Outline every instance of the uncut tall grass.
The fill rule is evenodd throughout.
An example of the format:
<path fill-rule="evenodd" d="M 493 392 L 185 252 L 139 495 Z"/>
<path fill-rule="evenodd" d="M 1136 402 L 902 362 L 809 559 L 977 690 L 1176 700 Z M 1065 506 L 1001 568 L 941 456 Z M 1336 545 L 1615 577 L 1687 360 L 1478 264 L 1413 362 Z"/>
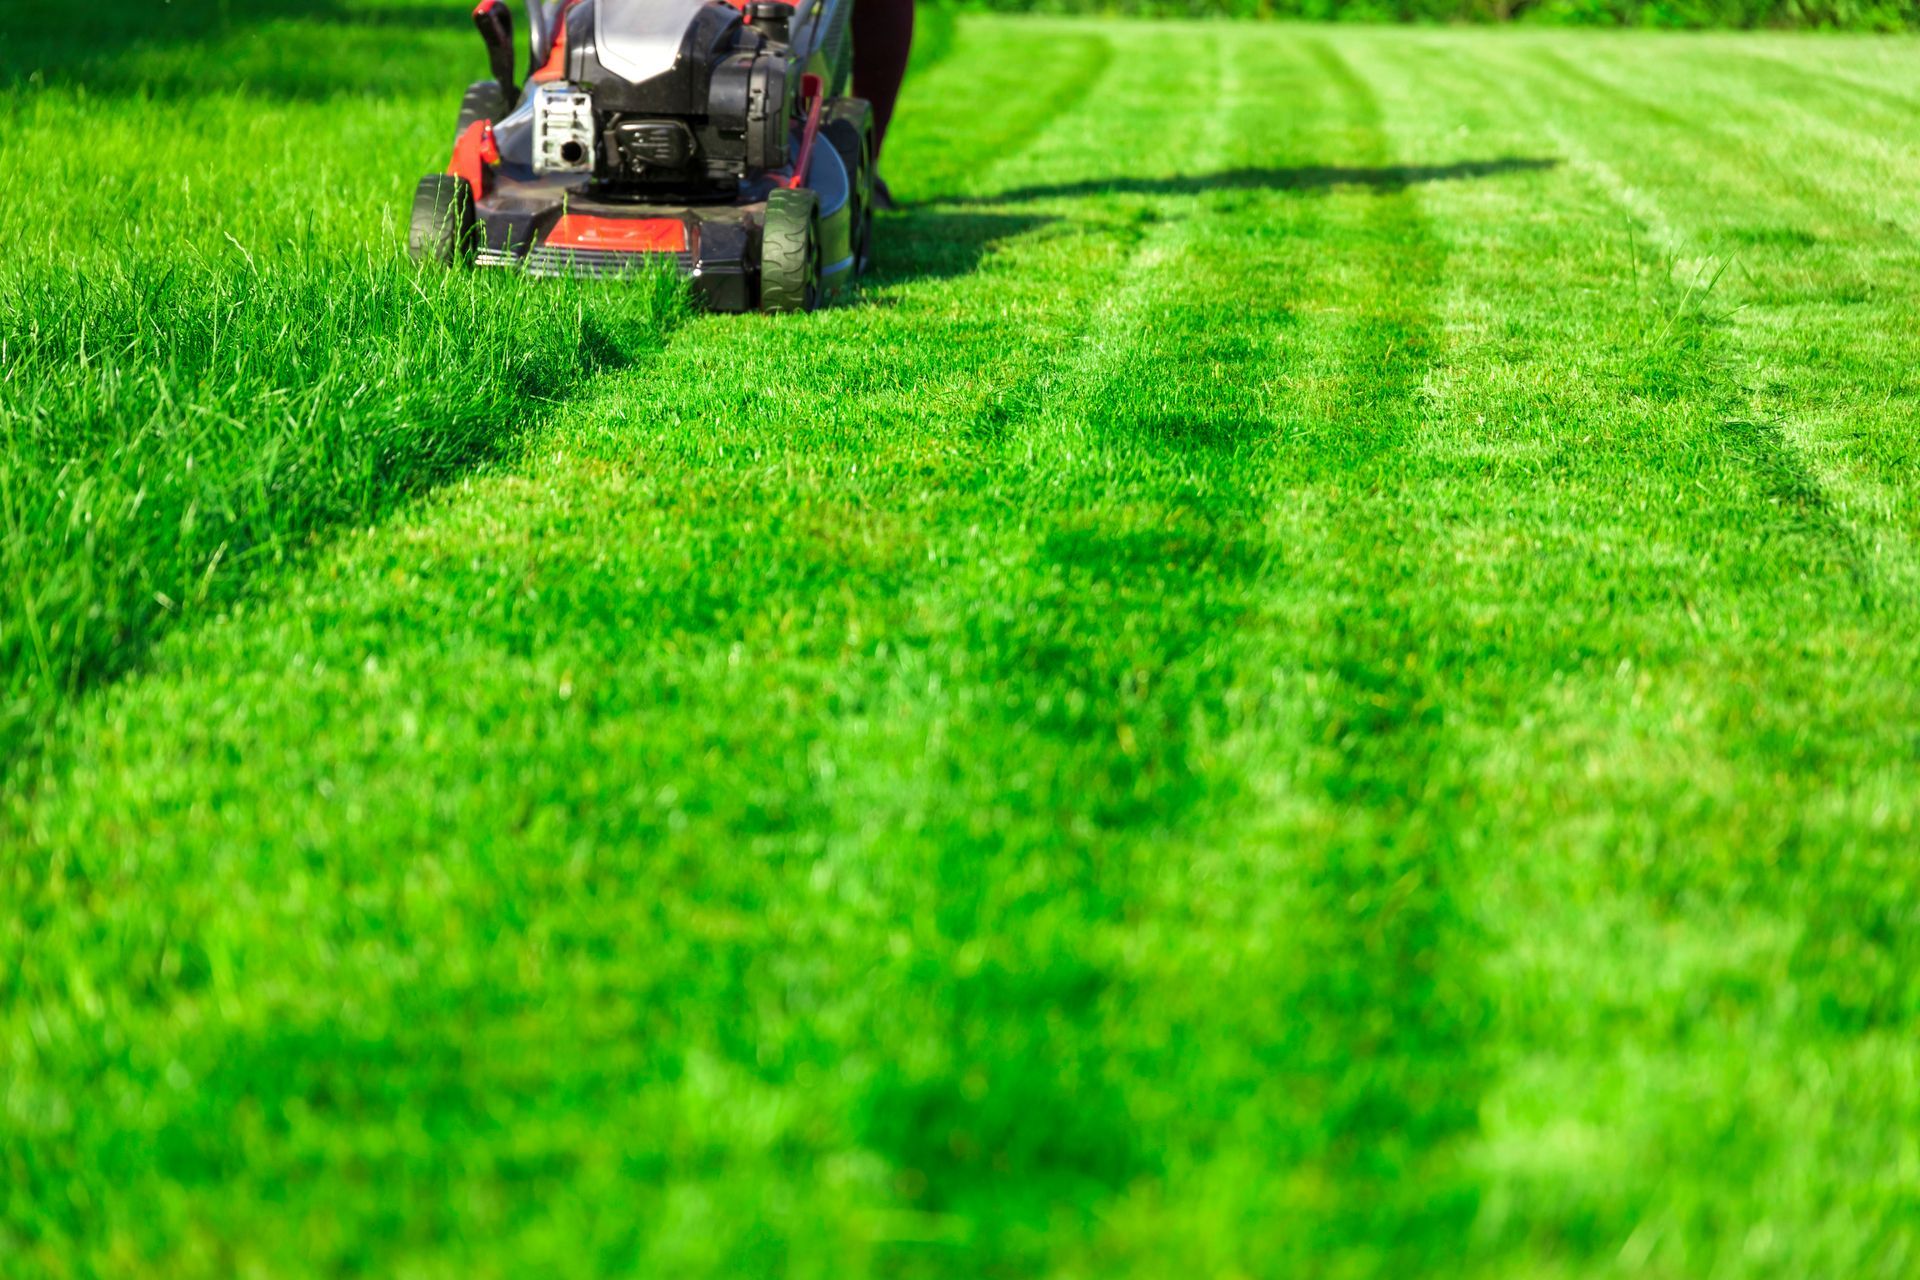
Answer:
<path fill-rule="evenodd" d="M 41 705 L 126 666 L 170 619 L 228 598 L 256 568 L 299 552 L 328 527 L 370 520 L 397 501 L 502 450 L 546 400 L 647 333 L 677 295 L 667 286 L 635 295 L 529 289 L 520 280 L 421 272 L 392 252 L 347 257 L 296 249 L 260 258 L 186 248 L 177 262 L 142 261 L 84 271 L 40 263 L 0 291 L 0 578 L 9 597 L 0 625 L 6 736 L 15 736 Z"/>
<path fill-rule="evenodd" d="M 0 0 L 0 24 L 20 34 L 0 54 L 0 196 L 24 215 L 0 267 L 0 775 L 71 697 L 133 667 L 168 627 L 236 601 L 261 574 L 302 555 L 338 528 L 372 521 L 401 501 L 506 452 L 549 403 L 586 375 L 656 342 L 681 305 L 682 289 L 669 279 L 612 288 L 418 270 L 403 255 L 405 201 L 419 175 L 444 163 L 460 84 L 474 53 L 472 30 L 414 4 L 363 3 L 358 25 L 319 21 L 278 0 L 210 15 L 198 6 L 159 17 L 127 0 L 99 0 L 84 31 L 51 23 L 16 0 Z M 406 24 L 404 41 L 380 24 Z"/>

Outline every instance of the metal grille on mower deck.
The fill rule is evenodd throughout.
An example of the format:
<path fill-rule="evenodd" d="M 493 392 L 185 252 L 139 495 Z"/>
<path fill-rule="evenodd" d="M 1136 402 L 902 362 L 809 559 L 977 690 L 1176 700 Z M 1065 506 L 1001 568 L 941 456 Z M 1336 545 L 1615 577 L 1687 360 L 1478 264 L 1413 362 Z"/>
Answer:
<path fill-rule="evenodd" d="M 549 278 L 565 277 L 595 279 L 615 277 L 651 269 L 670 261 L 684 274 L 693 272 L 694 258 L 692 252 L 668 253 L 643 253 L 589 249 L 571 246 L 560 247 L 543 244 L 530 251 L 524 260 L 524 267 L 528 274 Z"/>

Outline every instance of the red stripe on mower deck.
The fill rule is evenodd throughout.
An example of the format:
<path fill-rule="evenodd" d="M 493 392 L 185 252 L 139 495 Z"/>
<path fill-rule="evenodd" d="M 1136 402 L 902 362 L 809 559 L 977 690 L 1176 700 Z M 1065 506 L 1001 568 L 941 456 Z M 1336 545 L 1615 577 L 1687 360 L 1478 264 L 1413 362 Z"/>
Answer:
<path fill-rule="evenodd" d="M 545 242 L 550 247 L 634 253 L 681 253 L 688 248 L 687 228 L 679 219 L 613 219 L 568 213 L 559 220 Z"/>

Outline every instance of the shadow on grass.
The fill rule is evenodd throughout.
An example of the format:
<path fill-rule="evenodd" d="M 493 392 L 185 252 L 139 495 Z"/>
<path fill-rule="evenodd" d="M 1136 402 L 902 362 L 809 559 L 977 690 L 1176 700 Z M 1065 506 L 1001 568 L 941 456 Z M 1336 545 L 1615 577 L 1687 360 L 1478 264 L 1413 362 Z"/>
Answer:
<path fill-rule="evenodd" d="M 1189 196 L 1218 191 L 1270 190 L 1275 191 L 1314 191 L 1345 187 L 1357 187 L 1387 193 L 1430 183 L 1472 180 L 1512 173 L 1548 171 L 1562 164 L 1557 157 L 1502 157 L 1440 165 L 1244 167 L 1212 173 L 1146 177 L 1126 176 L 1082 180 L 1070 183 L 1030 185 L 995 194 L 930 201 L 927 206 L 973 206 L 1012 204 L 1105 195 Z"/>
<path fill-rule="evenodd" d="M 955 278 L 973 273 L 995 244 L 1061 220 L 1051 215 L 955 212 L 936 212 L 924 206 L 909 207 L 883 217 L 875 232 L 875 259 L 869 281 L 878 286 Z"/>
<path fill-rule="evenodd" d="M 1181 196 L 1220 191 L 1258 190 L 1312 192 L 1351 186 L 1384 194 L 1427 183 L 1481 179 L 1511 173 L 1549 171 L 1561 165 L 1558 158 L 1506 157 L 1423 166 L 1309 166 L 1285 168 L 1240 168 L 1209 174 L 1108 178 L 1021 187 L 997 194 L 906 203 L 880 222 L 872 282 L 881 285 L 951 278 L 973 273 L 996 244 L 1064 219 L 1053 214 L 977 212 L 973 208 L 1109 195 Z"/>

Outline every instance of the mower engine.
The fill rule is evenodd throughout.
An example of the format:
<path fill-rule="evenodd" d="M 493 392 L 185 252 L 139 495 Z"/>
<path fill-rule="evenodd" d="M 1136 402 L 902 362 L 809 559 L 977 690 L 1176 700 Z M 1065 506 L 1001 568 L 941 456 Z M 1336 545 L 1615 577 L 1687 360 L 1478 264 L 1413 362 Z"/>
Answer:
<path fill-rule="evenodd" d="M 448 170 L 421 180 L 414 199 L 409 249 L 422 260 L 522 269 L 537 275 L 618 276 L 669 259 L 693 279 L 706 304 L 720 310 L 809 310 L 861 274 L 869 252 L 873 175 L 870 112 L 865 102 L 845 95 L 852 57 L 846 21 L 851 0 L 802 0 L 803 9 L 775 0 L 528 0 L 530 74 L 516 84 L 512 20 L 503 0 L 482 0 L 473 15 L 488 50 L 493 77 L 468 88 Z"/>

